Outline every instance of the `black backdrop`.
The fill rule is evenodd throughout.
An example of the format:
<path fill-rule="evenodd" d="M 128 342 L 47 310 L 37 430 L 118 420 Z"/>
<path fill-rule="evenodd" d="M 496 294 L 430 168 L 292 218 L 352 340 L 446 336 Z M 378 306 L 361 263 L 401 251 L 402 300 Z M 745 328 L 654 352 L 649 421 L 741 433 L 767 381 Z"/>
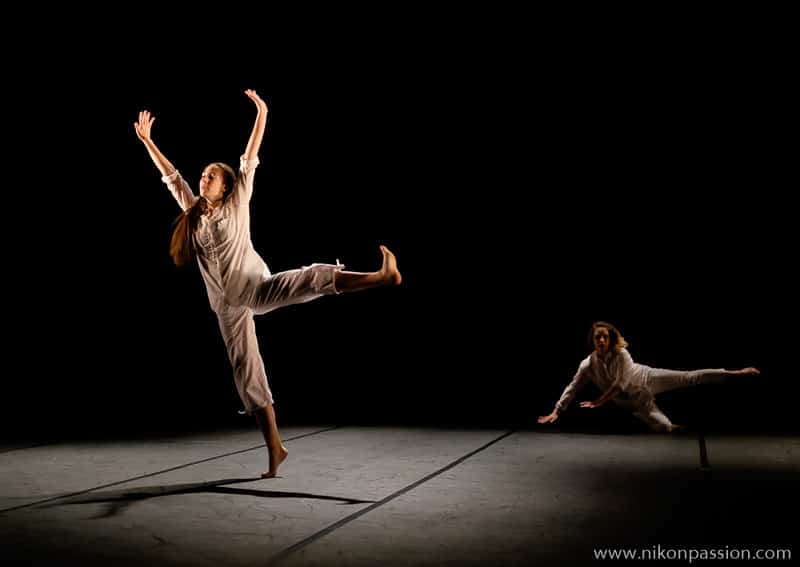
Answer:
<path fill-rule="evenodd" d="M 665 410 L 722 430 L 796 430 L 794 356 L 797 277 L 790 143 L 797 123 L 784 39 L 775 19 L 674 18 L 659 28 L 651 19 L 599 29 L 585 13 L 550 26 L 547 19 L 469 15 L 360 14 L 366 20 L 323 14 L 264 19 L 260 33 L 232 31 L 209 14 L 207 22 L 111 22 L 99 27 L 39 32 L 48 47 L 35 57 L 18 44 L 7 68 L 6 129 L 13 152 L 5 170 L 7 326 L 2 429 L 7 436 L 151 432 L 243 423 L 224 348 L 197 269 L 174 269 L 166 252 L 176 207 L 132 129 L 138 110 L 148 108 L 156 115 L 153 139 L 192 183 L 211 160 L 236 164 L 249 136 L 255 109 L 242 90 L 253 87 L 269 102 L 270 114 L 251 206 L 255 246 L 273 271 L 339 259 L 354 271 L 377 268 L 381 242 L 397 253 L 403 286 L 320 300 L 257 318 L 257 328 L 281 423 L 384 423 L 535 427 L 535 417 L 547 412 L 587 351 L 585 336 L 592 319 L 608 319 L 621 327 L 638 362 L 671 368 L 760 366 L 762 378 L 664 395 Z M 640 427 L 611 408 L 574 410 L 561 422 L 564 427 Z"/>

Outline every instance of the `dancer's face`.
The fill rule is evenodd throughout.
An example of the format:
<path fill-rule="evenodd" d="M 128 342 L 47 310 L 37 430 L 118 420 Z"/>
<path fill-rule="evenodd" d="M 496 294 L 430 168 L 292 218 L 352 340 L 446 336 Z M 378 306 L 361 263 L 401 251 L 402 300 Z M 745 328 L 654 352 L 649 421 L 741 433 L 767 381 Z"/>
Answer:
<path fill-rule="evenodd" d="M 224 184 L 224 178 L 222 169 L 218 166 L 211 165 L 205 168 L 201 176 L 200 183 L 200 195 L 213 203 L 219 201 L 222 197 L 225 189 Z"/>
<path fill-rule="evenodd" d="M 593 340 L 595 349 L 598 355 L 605 355 L 608 351 L 610 340 L 608 329 L 604 327 L 598 327 L 595 331 L 593 336 Z"/>

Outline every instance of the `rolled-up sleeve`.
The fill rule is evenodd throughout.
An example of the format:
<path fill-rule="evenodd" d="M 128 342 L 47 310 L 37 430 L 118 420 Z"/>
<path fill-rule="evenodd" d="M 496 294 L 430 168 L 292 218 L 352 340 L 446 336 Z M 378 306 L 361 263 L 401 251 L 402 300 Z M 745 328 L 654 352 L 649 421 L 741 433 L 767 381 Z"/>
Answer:
<path fill-rule="evenodd" d="M 190 187 L 177 170 L 170 174 L 161 178 L 162 182 L 166 184 L 171 193 L 183 211 L 185 211 L 195 203 L 196 199 Z"/>
<path fill-rule="evenodd" d="M 239 175 L 236 182 L 235 193 L 245 202 L 249 202 L 252 196 L 253 190 L 254 173 L 259 163 L 258 157 L 248 160 L 243 155 L 240 159 Z"/>
<path fill-rule="evenodd" d="M 556 404 L 556 408 L 560 413 L 569 405 L 574 398 L 577 392 L 582 388 L 589 377 L 590 360 L 588 357 L 580 364 L 578 369 L 572 380 L 564 390 L 560 398 Z"/>

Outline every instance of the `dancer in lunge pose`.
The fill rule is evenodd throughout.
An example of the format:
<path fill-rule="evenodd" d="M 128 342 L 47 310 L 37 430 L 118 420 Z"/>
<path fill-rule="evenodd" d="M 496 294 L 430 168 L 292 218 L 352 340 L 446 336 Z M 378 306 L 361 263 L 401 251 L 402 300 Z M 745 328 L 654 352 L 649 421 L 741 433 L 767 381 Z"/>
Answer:
<path fill-rule="evenodd" d="M 590 379 L 603 393 L 597 400 L 580 402 L 582 408 L 597 408 L 609 401 L 613 401 L 640 419 L 656 432 L 671 432 L 685 427 L 673 424 L 655 403 L 655 395 L 662 392 L 698 384 L 719 383 L 733 375 L 757 375 L 761 372 L 753 366 L 737 370 L 709 369 L 686 371 L 653 368 L 634 362 L 626 348 L 628 344 L 618 330 L 610 323 L 600 321 L 593 323 L 589 336 L 589 342 L 593 352 L 580 363 L 578 370 L 549 415 L 538 417 L 538 423 L 543 424 L 555 422 L 571 401 L 579 389 Z"/>

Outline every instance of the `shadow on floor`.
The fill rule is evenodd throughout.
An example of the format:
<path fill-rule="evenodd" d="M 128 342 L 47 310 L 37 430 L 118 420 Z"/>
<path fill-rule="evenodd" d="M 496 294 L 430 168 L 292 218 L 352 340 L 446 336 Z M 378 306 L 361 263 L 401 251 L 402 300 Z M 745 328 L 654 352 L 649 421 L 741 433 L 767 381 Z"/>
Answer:
<path fill-rule="evenodd" d="M 374 503 L 373 501 L 301 492 L 296 492 L 261 490 L 252 488 L 233 488 L 228 485 L 261 481 L 260 476 L 250 478 L 237 478 L 203 482 L 141 487 L 102 492 L 98 492 L 64 499 L 58 502 L 48 503 L 41 507 L 47 507 L 94 503 L 110 503 L 105 512 L 93 517 L 95 519 L 111 517 L 122 512 L 135 502 L 159 497 L 183 494 L 212 493 L 227 494 L 268 498 L 294 498 L 336 501 L 348 505 Z"/>

